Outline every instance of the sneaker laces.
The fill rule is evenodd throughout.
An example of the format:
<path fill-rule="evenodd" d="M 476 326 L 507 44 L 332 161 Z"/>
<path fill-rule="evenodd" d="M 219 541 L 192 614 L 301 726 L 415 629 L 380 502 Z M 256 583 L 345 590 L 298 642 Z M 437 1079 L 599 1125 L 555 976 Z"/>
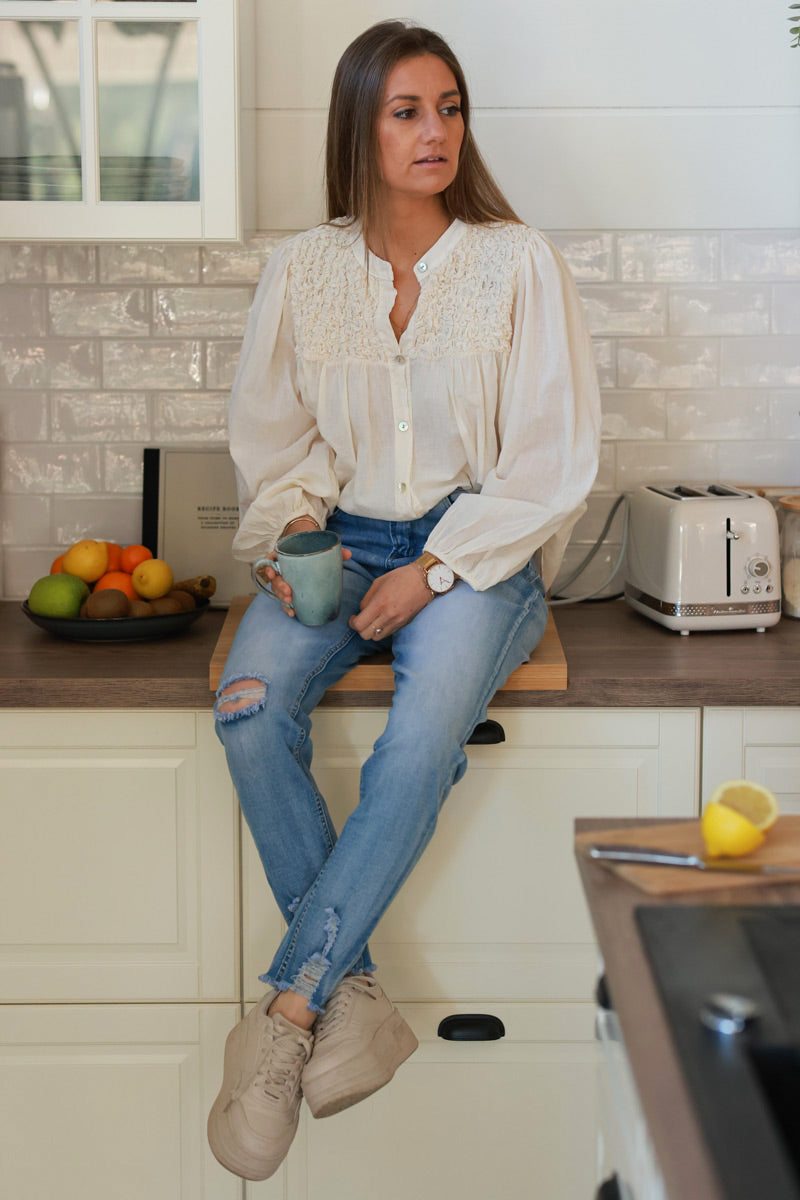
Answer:
<path fill-rule="evenodd" d="M 296 1091 L 302 1069 L 309 1056 L 309 1047 L 304 1040 L 289 1030 L 283 1031 L 278 1030 L 273 1026 L 272 1040 L 265 1049 L 256 1073 L 254 1083 L 266 1097 L 278 1101 L 284 1096 L 291 1099 Z"/>
<path fill-rule="evenodd" d="M 344 1023 L 356 993 L 360 991 L 368 994 L 374 985 L 372 980 L 368 980 L 364 975 L 345 979 L 336 990 L 328 1003 L 325 1014 L 318 1020 L 315 1029 L 315 1041 L 317 1045 L 339 1029 Z"/>

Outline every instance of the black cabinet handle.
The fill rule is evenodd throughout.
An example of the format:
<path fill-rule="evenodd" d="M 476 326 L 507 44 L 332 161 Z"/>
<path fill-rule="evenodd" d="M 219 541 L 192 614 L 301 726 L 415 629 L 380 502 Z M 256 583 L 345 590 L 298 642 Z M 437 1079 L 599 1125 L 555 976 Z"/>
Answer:
<path fill-rule="evenodd" d="M 489 745 L 501 743 L 505 741 L 505 733 L 501 724 L 494 720 L 490 719 L 478 724 L 473 731 L 468 740 L 467 744 L 478 745 Z"/>
<path fill-rule="evenodd" d="M 615 1172 L 614 1174 L 601 1183 L 597 1190 L 595 1200 L 622 1200 L 622 1193 L 618 1177 Z"/>
<path fill-rule="evenodd" d="M 468 1014 L 454 1014 L 444 1018 L 440 1023 L 437 1032 L 438 1036 L 444 1040 L 457 1041 L 482 1041 L 497 1040 L 505 1036 L 505 1028 L 502 1021 L 494 1015 L 484 1014 Z"/>

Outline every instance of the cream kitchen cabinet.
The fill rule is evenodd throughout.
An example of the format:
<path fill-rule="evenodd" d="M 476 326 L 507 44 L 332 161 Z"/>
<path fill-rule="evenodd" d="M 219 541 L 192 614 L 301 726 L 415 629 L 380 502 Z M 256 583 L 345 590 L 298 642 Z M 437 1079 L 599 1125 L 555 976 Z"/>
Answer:
<path fill-rule="evenodd" d="M 782 812 L 800 814 L 800 708 L 745 707 L 741 708 L 709 708 L 704 711 L 704 741 L 702 791 L 702 803 L 707 803 L 715 787 L 721 782 L 729 779 L 746 778 L 767 786 L 775 793 Z"/>
<path fill-rule="evenodd" d="M 4 0 L 0 14 L 0 37 L 4 60 L 0 77 L 0 217 L 5 240 L 235 240 L 241 236 L 237 18 L 238 0 L 59 0 Z M 242 0 L 249 21 L 251 4 Z"/>
<path fill-rule="evenodd" d="M 0 994 L 6 1002 L 235 1001 L 239 999 L 238 940 L 238 808 L 209 713 L 169 711 L 5 710 L 0 718 Z"/>
<path fill-rule="evenodd" d="M 219 1067 L 226 1033 L 238 1017 L 238 1005 L 6 1005 L 0 1005 L 0 1169 L 3 1196 L 9 1200 L 111 1200 L 240 1200 L 242 1184 L 214 1161 L 205 1139 L 205 1118 L 219 1085 Z"/>
<path fill-rule="evenodd" d="M 481 1200 L 488 1195 L 534 1195 L 580 1200 L 593 1193 L 595 1177 L 596 1067 L 592 1003 L 597 957 L 573 858 L 573 820 L 579 816 L 692 816 L 698 814 L 699 710 L 493 710 L 489 715 L 505 729 L 503 744 L 470 747 L 470 770 L 449 797 L 432 844 L 377 929 L 370 945 L 382 980 L 419 1036 L 421 1045 L 390 1086 L 351 1112 L 318 1122 L 305 1115 L 301 1133 L 279 1177 L 247 1188 L 251 1200 L 367 1200 L 378 1191 L 392 1200 L 418 1195 L 453 1200 Z M 356 801 L 358 771 L 386 720 L 381 710 L 318 711 L 314 725 L 315 775 L 339 825 Z M 249 1002 L 264 994 L 259 979 L 283 930 L 249 834 L 243 833 L 244 990 Z M 442 1017 L 475 1011 L 499 1016 L 507 1032 L 501 1040 L 482 1042 L 447 1042 L 436 1035 Z"/>

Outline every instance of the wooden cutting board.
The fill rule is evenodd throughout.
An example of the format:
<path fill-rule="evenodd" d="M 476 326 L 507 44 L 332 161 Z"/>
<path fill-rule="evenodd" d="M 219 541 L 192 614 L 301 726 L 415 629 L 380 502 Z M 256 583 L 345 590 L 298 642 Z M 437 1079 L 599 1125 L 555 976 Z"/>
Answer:
<path fill-rule="evenodd" d="M 544 635 L 529 661 L 512 673 L 499 694 L 505 691 L 562 691 L 567 689 L 567 664 L 553 616 L 550 611 Z M 390 654 L 382 654 L 357 666 L 329 691 L 392 692 L 395 686 Z M 212 691 L 216 691 L 239 622 L 254 597 L 238 596 L 232 600 L 210 662 L 209 686 Z"/>
<path fill-rule="evenodd" d="M 734 887 L 748 887 L 785 882 L 800 883 L 800 875 L 751 875 L 744 873 L 713 872 L 664 866 L 603 862 L 604 866 L 645 892 L 658 895 L 692 891 L 704 892 Z M 576 837 L 576 852 L 588 856 L 588 845 L 620 843 L 701 855 L 705 854 L 699 820 L 651 826 L 644 828 L 605 829 L 591 833 L 579 833 Z M 746 857 L 748 862 L 800 867 L 800 816 L 786 815 L 779 817 L 760 848 Z"/>

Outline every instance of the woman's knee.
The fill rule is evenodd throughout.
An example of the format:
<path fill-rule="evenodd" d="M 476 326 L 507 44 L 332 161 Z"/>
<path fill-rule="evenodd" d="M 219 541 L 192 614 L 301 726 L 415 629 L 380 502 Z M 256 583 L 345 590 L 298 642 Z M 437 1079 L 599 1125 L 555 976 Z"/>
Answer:
<path fill-rule="evenodd" d="M 257 676 L 248 676 L 233 681 L 225 685 L 218 691 L 214 707 L 214 715 L 217 721 L 225 723 L 257 712 L 265 707 L 267 694 L 267 681 Z"/>

